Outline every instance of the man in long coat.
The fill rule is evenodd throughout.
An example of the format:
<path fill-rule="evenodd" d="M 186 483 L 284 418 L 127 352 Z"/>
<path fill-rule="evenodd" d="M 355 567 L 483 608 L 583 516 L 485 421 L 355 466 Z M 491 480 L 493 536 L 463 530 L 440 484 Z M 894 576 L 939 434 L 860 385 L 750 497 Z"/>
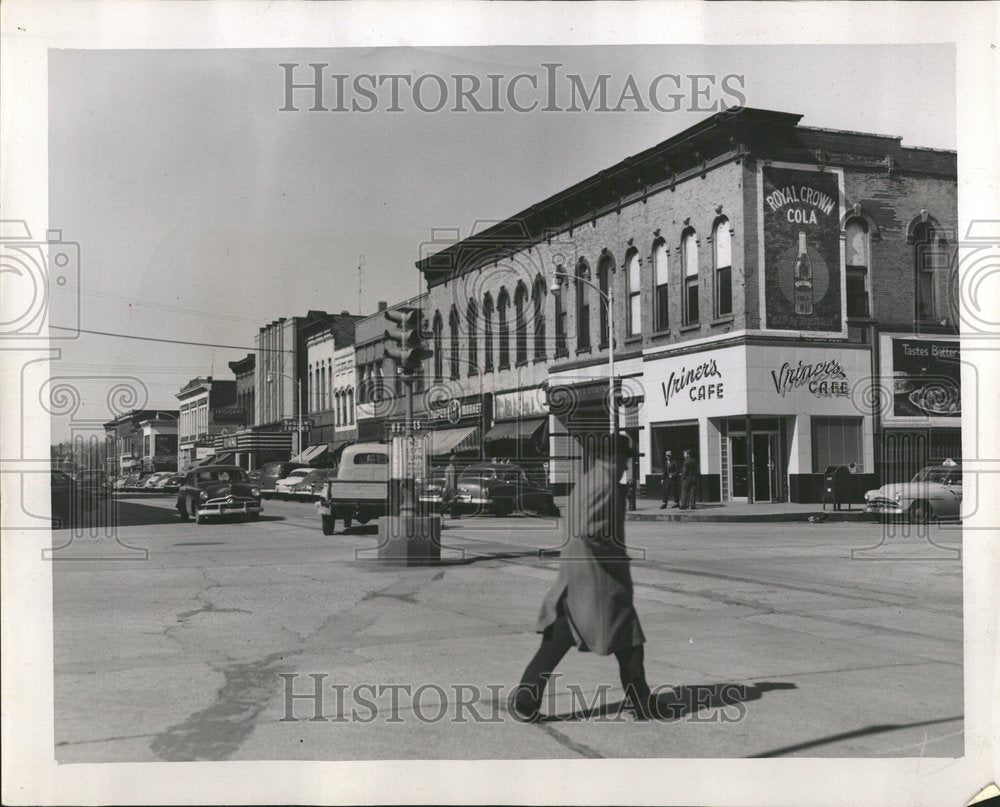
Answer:
<path fill-rule="evenodd" d="M 643 645 L 645 638 L 633 604 L 633 587 L 624 540 L 625 494 L 618 482 L 630 459 L 631 446 L 626 438 L 617 441 L 615 456 L 599 456 L 591 469 L 583 474 L 572 490 L 565 518 L 568 530 L 568 541 L 561 553 L 557 580 L 544 599 L 536 629 L 543 635 L 541 644 L 508 703 L 515 716 L 526 721 L 537 719 L 546 682 L 567 651 L 575 644 L 580 651 L 616 656 L 621 679 L 628 701 L 641 717 L 648 717 L 650 691 L 645 679 Z"/>

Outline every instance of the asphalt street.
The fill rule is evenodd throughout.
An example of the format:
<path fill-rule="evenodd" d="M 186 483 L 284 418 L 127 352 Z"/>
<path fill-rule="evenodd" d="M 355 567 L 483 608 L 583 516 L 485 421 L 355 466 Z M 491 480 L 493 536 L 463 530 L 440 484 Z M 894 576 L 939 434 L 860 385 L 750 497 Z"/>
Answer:
<path fill-rule="evenodd" d="M 561 665 L 541 722 L 523 725 L 506 714 L 501 705 L 538 643 L 534 623 L 543 595 L 557 574 L 561 521 L 521 516 L 444 520 L 442 563 L 422 568 L 389 567 L 375 560 L 376 530 L 367 525 L 324 538 L 312 504 L 268 501 L 259 523 L 179 523 L 170 497 L 123 497 L 113 536 L 54 532 L 55 749 L 58 762 L 186 760 L 821 756 L 825 757 L 955 757 L 963 754 L 962 584 L 961 533 L 955 526 L 888 533 L 878 523 L 764 524 L 629 522 L 636 604 L 647 637 L 646 664 L 650 685 L 659 686 L 659 719 L 642 723 L 622 709 L 615 659 L 572 650 Z"/>

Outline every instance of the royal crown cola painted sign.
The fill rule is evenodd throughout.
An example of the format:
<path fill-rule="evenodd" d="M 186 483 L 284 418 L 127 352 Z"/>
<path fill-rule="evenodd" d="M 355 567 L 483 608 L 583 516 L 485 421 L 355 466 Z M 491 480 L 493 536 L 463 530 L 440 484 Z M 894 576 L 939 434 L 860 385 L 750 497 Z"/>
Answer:
<path fill-rule="evenodd" d="M 841 209 L 838 173 L 830 171 L 818 171 L 772 166 L 762 166 L 762 217 L 764 272 L 764 327 L 768 329 L 841 333 L 843 326 L 843 308 L 840 227 Z"/>

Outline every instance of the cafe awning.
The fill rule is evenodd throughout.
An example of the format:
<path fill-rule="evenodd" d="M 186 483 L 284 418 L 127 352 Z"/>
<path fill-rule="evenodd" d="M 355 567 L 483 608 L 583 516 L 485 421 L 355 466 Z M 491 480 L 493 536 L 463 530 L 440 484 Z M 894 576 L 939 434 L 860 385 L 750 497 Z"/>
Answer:
<path fill-rule="evenodd" d="M 489 442 L 503 440 L 513 440 L 522 441 L 534 439 L 547 426 L 548 417 L 530 418 L 496 423 L 485 436 L 484 441 Z"/>
<path fill-rule="evenodd" d="M 188 469 L 202 467 L 216 464 L 216 456 L 215 454 L 198 459 L 188 464 Z"/>
<path fill-rule="evenodd" d="M 434 456 L 448 455 L 452 452 L 461 452 L 477 448 L 480 443 L 480 428 L 476 426 L 467 427 L 430 432 L 430 453 Z"/>

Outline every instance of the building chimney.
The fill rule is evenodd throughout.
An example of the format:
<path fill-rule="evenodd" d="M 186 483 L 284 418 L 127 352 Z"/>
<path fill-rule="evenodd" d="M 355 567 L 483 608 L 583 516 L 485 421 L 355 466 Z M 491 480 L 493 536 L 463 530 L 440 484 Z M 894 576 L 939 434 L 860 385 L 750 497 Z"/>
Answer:
<path fill-rule="evenodd" d="M 379 301 L 378 304 L 378 311 L 381 312 L 387 310 L 388 306 L 387 302 L 385 301 Z"/>

